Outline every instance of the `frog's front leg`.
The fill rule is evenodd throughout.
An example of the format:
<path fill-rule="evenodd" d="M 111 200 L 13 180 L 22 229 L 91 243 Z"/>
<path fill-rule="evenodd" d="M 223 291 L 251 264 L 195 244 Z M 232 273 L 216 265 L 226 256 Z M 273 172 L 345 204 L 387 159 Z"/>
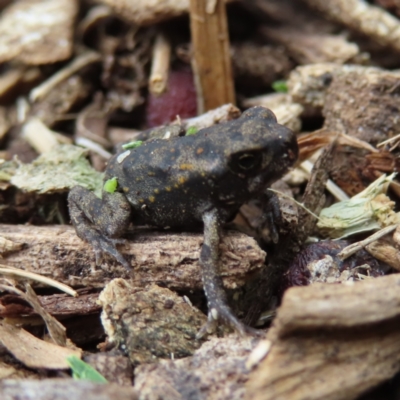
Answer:
<path fill-rule="evenodd" d="M 102 199 L 97 198 L 94 193 L 80 186 L 76 186 L 70 192 L 68 199 L 71 220 L 79 237 L 93 246 L 96 254 L 96 263 L 98 264 L 101 254 L 105 252 L 111 255 L 127 269 L 132 268 L 129 264 L 117 249 L 116 244 L 121 243 L 122 239 L 119 239 L 129 226 L 131 214 L 131 206 L 123 194 L 118 192 L 110 193 L 103 190 Z"/>
<path fill-rule="evenodd" d="M 227 304 L 226 294 L 222 285 L 222 280 L 219 274 L 218 264 L 219 258 L 220 226 L 217 210 L 212 210 L 203 214 L 204 232 L 204 241 L 200 255 L 200 264 L 202 268 L 202 276 L 204 289 L 208 302 L 208 322 L 202 327 L 197 336 L 199 338 L 203 337 L 205 334 L 214 332 L 218 321 L 220 321 L 232 327 L 242 334 L 253 332 L 251 328 L 247 327 L 241 322 L 238 319 Z"/>

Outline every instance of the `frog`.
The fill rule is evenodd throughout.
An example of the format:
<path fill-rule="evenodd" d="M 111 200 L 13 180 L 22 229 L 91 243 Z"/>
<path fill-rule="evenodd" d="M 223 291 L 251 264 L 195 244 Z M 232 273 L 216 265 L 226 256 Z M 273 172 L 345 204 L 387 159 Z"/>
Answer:
<path fill-rule="evenodd" d="M 203 285 L 208 307 L 207 323 L 199 330 L 198 339 L 215 331 L 220 324 L 229 326 L 241 334 L 254 333 L 253 329 L 245 325 L 230 308 L 219 271 L 219 246 L 222 236 L 222 226 L 234 218 L 243 204 L 257 198 L 262 204 L 269 202 L 268 187 L 286 173 L 294 164 L 298 156 L 298 146 L 295 133 L 283 125 L 279 124 L 273 112 L 266 108 L 258 106 L 245 110 L 239 118 L 202 129 L 191 135 L 149 140 L 134 148 L 123 149 L 111 158 L 106 168 L 104 180 L 115 183 L 113 191 L 103 187 L 101 199 L 86 188 L 77 185 L 71 189 L 68 199 L 71 220 L 78 236 L 91 245 L 95 252 L 97 264 L 105 252 L 130 271 L 131 265 L 117 248 L 129 226 L 149 225 L 155 227 L 188 230 L 202 229 L 204 236 L 199 258 Z"/>

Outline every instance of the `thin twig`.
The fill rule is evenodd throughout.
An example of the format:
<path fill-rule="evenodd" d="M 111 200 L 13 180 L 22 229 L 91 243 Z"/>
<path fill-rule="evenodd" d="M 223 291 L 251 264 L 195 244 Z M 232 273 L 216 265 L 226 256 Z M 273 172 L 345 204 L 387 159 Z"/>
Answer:
<path fill-rule="evenodd" d="M 171 52 L 171 45 L 169 41 L 163 33 L 159 33 L 156 38 L 153 49 L 153 53 L 151 71 L 149 81 L 149 90 L 152 94 L 158 95 L 162 93 L 166 90 L 168 78 L 170 62 Z"/>
<path fill-rule="evenodd" d="M 21 278 L 30 279 L 56 288 L 74 297 L 78 297 L 78 293 L 70 287 L 64 284 L 54 280 L 32 272 L 30 272 L 9 266 L 0 264 L 0 274 L 6 275 L 15 278 Z"/>
<path fill-rule="evenodd" d="M 341 201 L 348 200 L 349 196 L 339 187 L 331 180 L 329 178 L 326 185 L 326 189 L 338 200 Z M 313 166 L 311 162 L 307 160 L 300 164 L 301 168 L 308 173 L 311 173 Z"/>
<path fill-rule="evenodd" d="M 382 229 L 370 236 L 366 239 L 352 244 L 344 248 L 338 255 L 342 260 L 343 260 L 349 257 L 369 244 L 379 239 L 384 236 L 393 231 L 397 228 L 398 224 L 394 224 L 389 226 Z"/>
<path fill-rule="evenodd" d="M 84 67 L 88 65 L 101 60 L 100 54 L 93 51 L 88 51 L 75 58 L 72 62 L 52 76 L 47 80 L 32 90 L 29 95 L 29 99 L 32 103 L 44 97 L 48 93 L 52 90 L 60 83 L 68 78 L 80 70 Z"/>

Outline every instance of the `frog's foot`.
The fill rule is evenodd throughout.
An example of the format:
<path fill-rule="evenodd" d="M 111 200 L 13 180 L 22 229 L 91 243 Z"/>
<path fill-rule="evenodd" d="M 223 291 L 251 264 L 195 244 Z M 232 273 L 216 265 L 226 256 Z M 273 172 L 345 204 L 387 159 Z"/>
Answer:
<path fill-rule="evenodd" d="M 100 265 L 104 252 L 110 255 L 121 264 L 125 267 L 124 268 L 130 271 L 132 270 L 131 266 L 120 252 L 117 250 L 116 245 L 125 243 L 125 240 L 108 238 L 103 236 L 98 241 L 94 242 L 92 241 L 91 243 L 94 249 L 96 258 L 96 265 Z"/>
<path fill-rule="evenodd" d="M 122 193 L 113 193 L 103 192 L 103 198 L 99 199 L 91 191 L 79 186 L 75 186 L 71 191 L 68 198 L 71 220 L 79 237 L 91 245 L 95 251 L 96 257 L 96 265 L 100 263 L 102 253 L 107 253 L 123 265 L 126 269 L 131 270 L 131 266 L 117 249 L 117 245 L 125 242 L 120 237 L 129 225 L 130 219 L 131 207 Z"/>
<path fill-rule="evenodd" d="M 196 336 L 197 339 L 200 339 L 210 334 L 215 333 L 219 323 L 229 326 L 235 330 L 235 331 L 244 336 L 245 335 L 259 336 L 261 332 L 242 323 L 232 312 L 227 306 L 223 305 L 214 305 L 209 308 L 208 316 L 208 320 L 202 327 Z"/>
<path fill-rule="evenodd" d="M 131 271 L 131 266 L 120 252 L 118 251 L 116 246 L 120 244 L 124 244 L 127 240 L 116 238 L 110 238 L 94 229 L 91 228 L 86 230 L 84 235 L 80 235 L 81 239 L 91 244 L 94 250 L 96 258 L 96 265 L 100 265 L 104 253 L 111 255 L 114 259 L 124 266 L 127 270 Z"/>

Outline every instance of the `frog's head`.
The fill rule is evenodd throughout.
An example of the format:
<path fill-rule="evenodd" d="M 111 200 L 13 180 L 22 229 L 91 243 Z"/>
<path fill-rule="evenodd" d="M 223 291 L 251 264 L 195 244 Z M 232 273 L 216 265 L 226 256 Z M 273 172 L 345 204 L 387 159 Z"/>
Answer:
<path fill-rule="evenodd" d="M 298 155 L 298 146 L 295 134 L 289 129 L 282 125 L 278 124 L 275 116 L 270 110 L 263 107 L 254 107 L 245 111 L 237 121 L 239 124 L 237 125 L 236 134 L 232 136 L 233 141 L 228 161 L 229 169 L 235 174 L 242 178 L 248 179 L 248 188 L 251 193 L 260 190 L 281 177 L 294 163 L 297 159 Z"/>

